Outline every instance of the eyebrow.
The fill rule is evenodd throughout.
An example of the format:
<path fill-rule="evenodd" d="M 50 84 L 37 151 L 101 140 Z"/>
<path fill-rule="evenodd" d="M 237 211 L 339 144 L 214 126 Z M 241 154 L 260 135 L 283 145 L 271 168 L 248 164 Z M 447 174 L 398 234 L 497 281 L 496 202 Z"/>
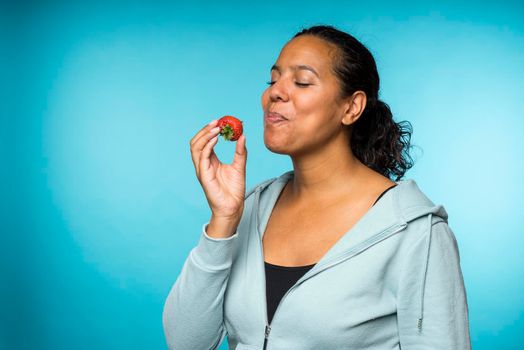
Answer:
<path fill-rule="evenodd" d="M 291 66 L 292 71 L 293 70 L 306 70 L 310 71 L 320 78 L 318 72 L 317 74 L 316 70 L 311 67 L 307 65 L 295 65 Z M 270 71 L 275 70 L 279 72 L 279 74 L 281 70 L 279 66 L 277 65 L 273 65 L 270 70 Z"/>

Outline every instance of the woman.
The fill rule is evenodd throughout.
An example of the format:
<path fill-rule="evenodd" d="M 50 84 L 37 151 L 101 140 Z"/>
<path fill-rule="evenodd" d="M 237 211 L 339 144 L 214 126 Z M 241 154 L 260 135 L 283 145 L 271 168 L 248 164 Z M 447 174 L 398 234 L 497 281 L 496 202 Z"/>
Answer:
<path fill-rule="evenodd" d="M 230 349 L 470 349 L 467 302 L 455 237 L 447 224 L 447 214 L 443 206 L 436 206 L 421 192 L 413 180 L 400 180 L 412 163 L 407 152 L 411 134 L 409 128 L 394 122 L 389 107 L 378 99 L 379 79 L 375 62 L 370 52 L 355 38 L 330 26 L 314 26 L 298 33 L 284 47 L 271 71 L 270 85 L 261 97 L 264 116 L 264 143 L 270 151 L 291 156 L 293 170 L 259 184 L 245 193 L 246 139 L 240 136 L 232 165 L 221 164 L 212 150 L 217 140 L 216 120 L 202 129 L 191 139 L 191 152 L 197 175 L 212 211 L 210 222 L 203 225 L 199 243 L 191 252 L 166 300 L 163 317 L 165 335 L 170 349 L 216 349 L 227 333 Z"/>

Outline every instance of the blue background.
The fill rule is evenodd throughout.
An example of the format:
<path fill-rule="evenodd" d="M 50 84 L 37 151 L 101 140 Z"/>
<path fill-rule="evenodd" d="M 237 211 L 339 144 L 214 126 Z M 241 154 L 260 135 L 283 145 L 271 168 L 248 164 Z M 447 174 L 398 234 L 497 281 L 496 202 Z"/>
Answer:
<path fill-rule="evenodd" d="M 101 3 L 47 2 L 5 3 L 0 11 L 1 47 L 1 220 L 0 349 L 165 349 L 161 320 L 163 302 L 188 253 L 198 241 L 202 224 L 210 218 L 210 211 L 193 169 L 188 142 L 205 123 L 228 113 L 243 119 L 249 154 L 247 169 L 247 187 L 291 169 L 289 158 L 269 152 L 264 146 L 260 96 L 269 78 L 269 70 L 286 41 L 303 26 L 329 23 L 349 32 L 366 44 L 375 56 L 381 78 L 381 98 L 390 105 L 397 121 L 409 120 L 414 127 L 415 167 L 407 173 L 434 202 L 445 206 L 458 241 L 470 312 L 471 338 L 475 349 L 516 349 L 524 343 L 524 268 L 522 211 L 524 142 L 520 136 L 524 130 L 524 6 L 517 1 L 390 2 L 384 1 L 354 2 L 318 0 L 294 2 L 216 3 L 194 1 L 190 4 L 117 2 Z M 223 162 L 231 162 L 235 145 L 219 141 L 215 150 Z"/>

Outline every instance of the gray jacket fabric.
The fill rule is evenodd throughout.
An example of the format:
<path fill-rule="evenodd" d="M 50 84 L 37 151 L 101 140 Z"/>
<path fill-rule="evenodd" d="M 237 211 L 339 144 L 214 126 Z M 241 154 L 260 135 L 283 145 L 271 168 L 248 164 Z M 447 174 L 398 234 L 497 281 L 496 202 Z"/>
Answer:
<path fill-rule="evenodd" d="M 447 222 L 448 216 L 443 206 L 433 204 L 411 179 L 399 181 L 326 253 L 318 263 L 296 282 L 281 299 L 270 325 L 267 321 L 264 260 L 262 237 L 276 201 L 285 184 L 295 175 L 292 170 L 261 183 L 246 193 L 243 215 L 234 236 L 217 240 L 206 234 L 207 222 L 203 225 L 199 243 L 192 249 L 167 297 L 162 317 L 165 336 L 169 349 L 180 350 L 217 349 L 227 335 L 229 349 L 243 350 L 332 349 L 391 349 L 414 350 L 437 349 L 454 350 L 471 349 L 467 300 L 456 239 Z"/>

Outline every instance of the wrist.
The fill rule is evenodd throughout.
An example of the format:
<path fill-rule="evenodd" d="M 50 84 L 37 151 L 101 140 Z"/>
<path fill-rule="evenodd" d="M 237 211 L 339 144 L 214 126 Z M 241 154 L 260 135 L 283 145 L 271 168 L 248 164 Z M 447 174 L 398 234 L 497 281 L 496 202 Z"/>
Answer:
<path fill-rule="evenodd" d="M 213 238 L 226 238 L 231 236 L 235 233 L 239 223 L 240 218 L 234 217 L 228 217 L 212 216 L 206 228 L 206 234 Z"/>

